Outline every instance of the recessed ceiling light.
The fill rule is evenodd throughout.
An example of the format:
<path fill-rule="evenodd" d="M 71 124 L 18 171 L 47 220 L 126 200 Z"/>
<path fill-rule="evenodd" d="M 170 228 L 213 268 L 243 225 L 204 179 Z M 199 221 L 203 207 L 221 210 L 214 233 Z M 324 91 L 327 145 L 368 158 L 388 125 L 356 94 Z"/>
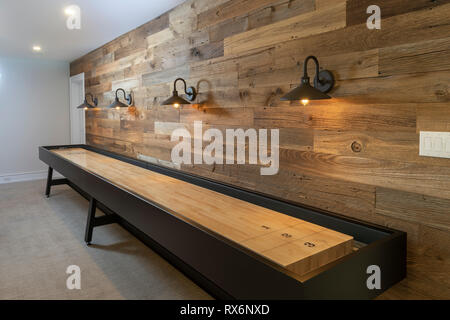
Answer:
<path fill-rule="evenodd" d="M 68 6 L 70 7 L 65 8 L 64 13 L 69 16 L 71 16 L 75 14 L 75 11 L 74 11 L 72 6 Z"/>
<path fill-rule="evenodd" d="M 36 45 L 32 47 L 32 48 L 34 52 L 38 52 L 42 51 L 42 48 L 40 46 Z"/>

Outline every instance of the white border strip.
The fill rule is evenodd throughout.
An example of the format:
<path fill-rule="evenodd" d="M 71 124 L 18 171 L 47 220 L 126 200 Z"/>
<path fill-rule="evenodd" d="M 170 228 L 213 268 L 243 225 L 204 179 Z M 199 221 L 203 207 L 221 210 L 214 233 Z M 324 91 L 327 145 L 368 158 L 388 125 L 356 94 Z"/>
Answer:
<path fill-rule="evenodd" d="M 26 181 L 39 180 L 46 179 L 48 173 L 47 169 L 42 171 L 28 172 L 22 173 L 8 174 L 4 175 L 0 175 L 0 184 L 4 184 L 18 182 Z M 61 178 L 62 176 L 58 173 L 54 171 L 53 178 Z"/>

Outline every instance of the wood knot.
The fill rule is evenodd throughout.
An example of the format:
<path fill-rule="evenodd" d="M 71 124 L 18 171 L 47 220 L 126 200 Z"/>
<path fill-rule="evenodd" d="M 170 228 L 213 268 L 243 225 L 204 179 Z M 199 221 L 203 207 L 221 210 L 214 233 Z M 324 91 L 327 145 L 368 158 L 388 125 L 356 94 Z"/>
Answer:
<path fill-rule="evenodd" d="M 436 89 L 435 94 L 438 98 L 440 97 L 444 97 L 448 95 L 448 91 L 444 89 L 439 89 L 441 90 L 437 90 Z"/>
<path fill-rule="evenodd" d="M 191 54 L 194 56 L 200 56 L 201 54 L 201 53 L 197 48 L 193 48 L 192 50 L 191 48 Z"/>
<path fill-rule="evenodd" d="M 352 151 L 356 153 L 358 153 L 362 151 L 362 145 L 356 141 L 354 141 L 351 146 Z"/>

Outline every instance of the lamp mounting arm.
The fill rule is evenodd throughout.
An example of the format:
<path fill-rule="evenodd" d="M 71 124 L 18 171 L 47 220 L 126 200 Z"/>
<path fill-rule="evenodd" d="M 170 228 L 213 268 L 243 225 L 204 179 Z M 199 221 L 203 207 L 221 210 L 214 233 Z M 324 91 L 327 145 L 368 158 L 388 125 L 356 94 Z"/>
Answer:
<path fill-rule="evenodd" d="M 132 97 L 130 93 L 127 97 L 125 90 L 121 88 L 118 88 L 115 93 L 116 98 L 118 101 L 118 93 L 119 91 L 123 92 L 124 99 L 128 102 L 129 105 L 131 105 L 132 101 Z"/>
<path fill-rule="evenodd" d="M 333 87 L 335 82 L 333 74 L 329 70 L 324 70 L 320 71 L 319 62 L 316 57 L 311 55 L 306 58 L 304 62 L 304 74 L 302 79 L 302 83 L 307 83 L 308 85 L 310 79 L 307 72 L 307 68 L 309 60 L 314 60 L 316 69 L 316 74 L 314 80 L 314 87 L 324 93 L 330 92 Z"/>
<path fill-rule="evenodd" d="M 304 64 L 304 74 L 303 78 L 308 78 L 307 68 L 309 60 L 313 60 L 315 62 L 316 70 L 316 77 L 318 77 L 319 73 L 319 63 L 318 59 L 314 56 L 309 56 L 305 59 Z"/>
<path fill-rule="evenodd" d="M 186 90 L 187 92 L 187 86 L 186 81 L 182 78 L 177 78 L 174 82 L 174 92 L 177 91 L 176 87 L 177 89 L 176 85 L 178 81 L 182 81 L 184 85 L 184 92 L 187 93 Z"/>
<path fill-rule="evenodd" d="M 174 89 L 173 93 L 174 95 L 178 95 L 177 88 L 176 90 L 176 85 L 178 81 L 182 81 L 184 85 L 184 91 L 186 95 L 186 98 L 190 101 L 194 101 L 196 97 L 197 93 L 195 88 L 193 87 L 187 87 L 186 81 L 182 78 L 177 78 L 174 82 Z"/>
<path fill-rule="evenodd" d="M 87 97 L 90 97 L 92 102 L 93 102 L 94 106 L 97 106 L 98 104 L 98 99 L 93 96 L 94 95 L 90 93 L 86 93 L 88 94 L 85 94 L 85 99 L 87 102 Z"/>

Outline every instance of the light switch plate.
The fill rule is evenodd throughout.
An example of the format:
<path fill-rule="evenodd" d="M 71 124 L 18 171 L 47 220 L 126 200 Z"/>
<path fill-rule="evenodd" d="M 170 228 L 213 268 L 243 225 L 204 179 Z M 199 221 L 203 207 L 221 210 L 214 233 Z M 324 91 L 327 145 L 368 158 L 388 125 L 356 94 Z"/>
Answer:
<path fill-rule="evenodd" d="M 419 155 L 422 156 L 436 157 L 445 158 L 450 158 L 450 132 L 438 132 L 420 131 L 420 148 Z"/>

